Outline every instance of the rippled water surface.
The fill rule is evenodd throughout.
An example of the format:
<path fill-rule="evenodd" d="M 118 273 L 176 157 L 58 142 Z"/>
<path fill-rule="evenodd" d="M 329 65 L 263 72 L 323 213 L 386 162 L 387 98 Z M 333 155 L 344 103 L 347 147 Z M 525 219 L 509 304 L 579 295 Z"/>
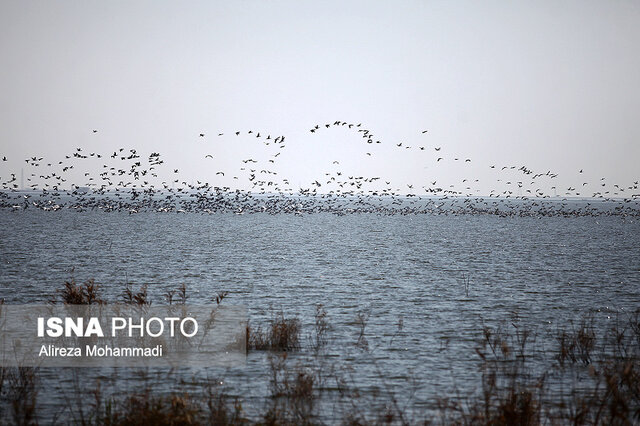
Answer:
<path fill-rule="evenodd" d="M 161 303 L 164 292 L 186 283 L 192 304 L 209 302 L 220 291 L 230 292 L 224 303 L 246 305 L 252 323 L 264 323 L 278 312 L 301 318 L 305 338 L 311 332 L 316 303 L 325 305 L 331 327 L 331 355 L 356 362 L 352 379 L 366 387 L 369 379 L 384 371 L 391 386 L 405 388 L 408 378 L 419 381 L 414 399 L 418 405 L 453 384 L 464 385 L 478 332 L 484 324 L 514 323 L 527 325 L 540 333 L 540 346 L 554 344 L 544 335 L 590 311 L 602 322 L 640 307 L 640 225 L 637 220 L 623 217 L 506 217 L 475 215 L 448 215 L 382 216 L 371 214 L 338 216 L 330 214 L 290 215 L 177 214 L 145 213 L 137 214 L 60 211 L 27 211 L 20 212 L 0 211 L 0 297 L 10 304 L 45 302 L 72 276 L 79 282 L 93 277 L 102 287 L 107 299 L 117 300 L 126 282 L 149 285 L 151 298 Z M 265 355 L 250 352 L 246 366 L 224 372 L 240 395 L 260 394 L 251 383 L 265 381 Z M 356 319 L 359 312 L 369 317 L 365 332 L 370 350 L 364 354 L 353 345 L 360 331 Z"/>

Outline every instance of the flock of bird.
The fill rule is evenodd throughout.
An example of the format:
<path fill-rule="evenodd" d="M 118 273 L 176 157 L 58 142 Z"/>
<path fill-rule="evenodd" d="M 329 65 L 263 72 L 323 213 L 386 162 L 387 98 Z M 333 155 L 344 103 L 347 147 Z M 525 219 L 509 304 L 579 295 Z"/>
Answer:
<path fill-rule="evenodd" d="M 50 161 L 41 156 L 32 156 L 23 160 L 20 185 L 15 172 L 3 169 L 9 158 L 3 154 L 0 166 L 0 208 L 14 210 L 33 208 L 49 211 L 65 209 L 84 210 L 125 211 L 131 214 L 145 211 L 172 212 L 295 213 L 330 212 L 336 214 L 363 212 L 386 214 L 493 214 L 502 216 L 587 215 L 640 215 L 640 194 L 637 181 L 627 185 L 611 184 L 603 177 L 596 184 L 599 190 L 585 193 L 594 183 L 585 182 L 563 188 L 554 183 L 559 174 L 550 170 L 542 172 L 523 165 L 488 165 L 499 177 L 503 190 L 492 189 L 487 196 L 473 195 L 473 187 L 480 179 L 463 178 L 458 184 L 438 185 L 438 180 L 429 180 L 423 184 L 413 183 L 395 184 L 381 176 L 360 176 L 341 170 L 340 159 L 333 160 L 322 178 L 315 179 L 306 187 L 293 188 L 292 179 L 281 176 L 275 167 L 288 142 L 284 136 L 251 130 L 245 131 L 236 130 L 229 135 L 217 133 L 218 137 L 253 137 L 269 150 L 268 158 L 239 158 L 237 170 L 216 170 L 216 178 L 232 177 L 239 185 L 217 186 L 201 180 L 189 183 L 180 177 L 180 169 L 167 166 L 160 153 L 154 151 L 144 156 L 135 149 L 120 148 L 108 153 L 87 152 L 80 146 L 57 161 Z M 338 120 L 331 123 L 316 124 L 308 130 L 315 137 L 337 128 L 361 137 L 363 160 L 379 155 L 381 145 L 413 156 L 420 155 L 419 161 L 432 162 L 434 166 L 457 163 L 464 166 L 472 162 L 471 158 L 450 156 L 442 146 L 410 145 L 401 140 L 387 143 L 361 124 Z M 541 180 L 554 192 L 553 196 L 544 192 Z M 206 161 L 215 160 L 216 153 L 203 155 Z M 198 138 L 207 139 L 206 132 L 198 132 Z M 79 177 L 85 181 L 80 184 L 71 180 Z M 429 130 L 422 130 L 420 136 L 427 134 Z M 23 181 L 25 167 L 27 182 Z M 92 164 L 100 159 L 100 165 Z"/>

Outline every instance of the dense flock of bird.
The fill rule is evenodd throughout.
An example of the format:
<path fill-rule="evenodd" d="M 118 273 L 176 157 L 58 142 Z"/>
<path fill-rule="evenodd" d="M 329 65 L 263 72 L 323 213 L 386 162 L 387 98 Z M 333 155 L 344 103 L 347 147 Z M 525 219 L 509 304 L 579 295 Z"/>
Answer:
<path fill-rule="evenodd" d="M 33 208 L 49 211 L 68 209 L 79 211 L 98 210 L 107 212 L 122 211 L 132 214 L 145 211 L 166 212 L 197 212 L 202 213 L 231 212 L 237 214 L 265 212 L 299 214 L 321 212 L 344 214 L 363 212 L 383 214 L 493 214 L 503 216 L 557 216 L 609 215 L 640 216 L 640 192 L 637 180 L 627 185 L 610 184 L 604 176 L 597 182 L 588 182 L 561 188 L 555 182 L 558 174 L 551 171 L 535 171 L 524 165 L 486 165 L 501 177 L 495 179 L 505 190 L 492 189 L 487 196 L 474 195 L 474 186 L 479 179 L 462 178 L 458 184 L 438 185 L 438 180 L 429 179 L 423 184 L 413 183 L 395 184 L 380 176 L 357 176 L 341 169 L 340 159 L 333 160 L 322 178 L 317 178 L 304 187 L 294 187 L 291 179 L 281 176 L 275 167 L 290 140 L 282 136 L 254 130 L 236 131 L 230 134 L 216 133 L 221 138 L 253 138 L 269 149 L 268 158 L 239 158 L 237 170 L 216 170 L 215 177 L 232 176 L 237 185 L 217 186 L 204 181 L 188 182 L 182 178 L 178 168 L 169 167 L 159 152 L 143 154 L 134 149 L 121 148 L 108 153 L 87 152 L 80 146 L 57 161 L 50 161 L 41 156 L 32 156 L 22 160 L 20 183 L 16 171 L 7 170 L 8 158 L 3 154 L 0 166 L 0 209 L 18 211 Z M 361 138 L 363 160 L 379 154 L 378 146 L 387 146 L 412 156 L 419 155 L 436 166 L 458 162 L 463 165 L 473 162 L 471 158 L 448 155 L 445 147 L 425 144 L 410 145 L 402 141 L 386 142 L 359 123 L 336 121 L 313 126 L 308 130 L 314 137 L 338 129 Z M 216 161 L 216 152 L 203 155 L 206 161 Z M 83 162 L 99 160 L 99 166 L 83 167 Z M 198 132 L 196 138 L 207 139 L 207 132 Z M 427 139 L 428 130 L 421 130 L 418 136 Z M 74 182 L 80 169 L 83 182 Z M 586 193 L 585 189 L 595 187 L 599 190 Z M 546 193 L 543 188 L 551 188 L 553 195 Z M 576 173 L 582 177 L 583 169 Z"/>

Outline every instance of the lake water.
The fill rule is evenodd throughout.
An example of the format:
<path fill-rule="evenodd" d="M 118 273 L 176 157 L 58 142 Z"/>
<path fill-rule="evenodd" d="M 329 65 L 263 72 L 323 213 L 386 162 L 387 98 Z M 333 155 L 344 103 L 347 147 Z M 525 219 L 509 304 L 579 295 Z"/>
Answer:
<path fill-rule="evenodd" d="M 304 339 L 312 333 L 316 304 L 322 304 L 327 312 L 331 339 L 326 357 L 333 364 L 351 364 L 350 378 L 362 388 L 379 386 L 381 371 L 389 387 L 400 393 L 411 391 L 411 407 L 431 407 L 435 396 L 460 388 L 477 386 L 471 361 L 482 325 L 515 324 L 535 330 L 541 350 L 551 350 L 555 344 L 551 333 L 590 312 L 601 325 L 640 308 L 640 222 L 637 217 L 605 216 L 502 217 L 494 215 L 382 215 L 367 213 L 342 216 L 326 213 L 296 215 L 165 213 L 145 212 L 131 215 L 124 212 L 72 211 L 45 212 L 40 210 L 13 211 L 0 209 L 0 296 L 9 304 L 47 302 L 72 275 L 78 282 L 92 278 L 101 285 L 105 298 L 116 302 L 127 281 L 135 288 L 148 283 L 151 299 L 162 304 L 164 293 L 185 283 L 191 304 L 210 303 L 219 291 L 229 292 L 223 303 L 246 306 L 252 324 L 265 324 L 279 312 L 302 321 Z M 246 366 L 206 373 L 223 377 L 232 393 L 251 401 L 263 398 L 268 380 L 267 357 L 263 352 L 249 352 Z M 368 344 L 366 352 L 356 345 L 360 331 L 358 313 L 368 318 L 364 334 Z M 54 389 L 73 379 L 52 371 L 45 381 Z M 56 405 L 55 397 L 42 398 L 42 404 Z M 167 379 L 166 388 L 178 386 Z"/>

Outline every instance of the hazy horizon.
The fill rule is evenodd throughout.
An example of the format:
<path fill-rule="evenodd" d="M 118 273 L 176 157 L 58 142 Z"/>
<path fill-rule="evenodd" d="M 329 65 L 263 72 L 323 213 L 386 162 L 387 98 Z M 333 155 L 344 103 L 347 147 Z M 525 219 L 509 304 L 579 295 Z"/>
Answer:
<path fill-rule="evenodd" d="M 395 192 L 425 194 L 421 187 L 439 187 L 481 196 L 508 190 L 530 196 L 539 188 L 547 195 L 563 196 L 569 187 L 580 188 L 581 196 L 633 186 L 639 180 L 640 127 L 635 116 L 640 109 L 640 6 L 632 2 L 549 2 L 506 4 L 497 2 L 329 2 L 321 4 L 285 1 L 261 2 L 31 2 L 5 1 L 0 4 L 0 48 L 3 55 L 0 136 L 0 179 L 5 183 L 12 173 L 39 174 L 57 170 L 59 160 L 77 166 L 67 173 L 70 181 L 83 187 L 85 173 L 98 179 L 104 165 L 125 167 L 121 160 L 108 157 L 120 148 L 136 150 L 145 163 L 150 152 L 159 152 L 165 162 L 153 182 L 198 181 L 241 189 L 252 189 L 247 168 L 277 172 L 262 179 L 287 179 L 293 191 L 319 181 L 318 193 L 337 189 L 330 177 L 381 177 L 362 187 L 363 191 L 391 187 Z M 103 154 L 103 159 L 64 159 L 78 150 Z M 264 143 L 267 136 L 286 136 L 285 149 Z M 367 128 L 375 135 L 370 145 L 357 130 Z M 45 158 L 37 169 L 24 161 L 33 156 Z M 535 181 L 518 169 L 522 166 L 541 176 Z M 628 196 L 639 191 L 627 189 L 618 196 Z M 255 167 L 242 161 L 255 157 Z"/>

